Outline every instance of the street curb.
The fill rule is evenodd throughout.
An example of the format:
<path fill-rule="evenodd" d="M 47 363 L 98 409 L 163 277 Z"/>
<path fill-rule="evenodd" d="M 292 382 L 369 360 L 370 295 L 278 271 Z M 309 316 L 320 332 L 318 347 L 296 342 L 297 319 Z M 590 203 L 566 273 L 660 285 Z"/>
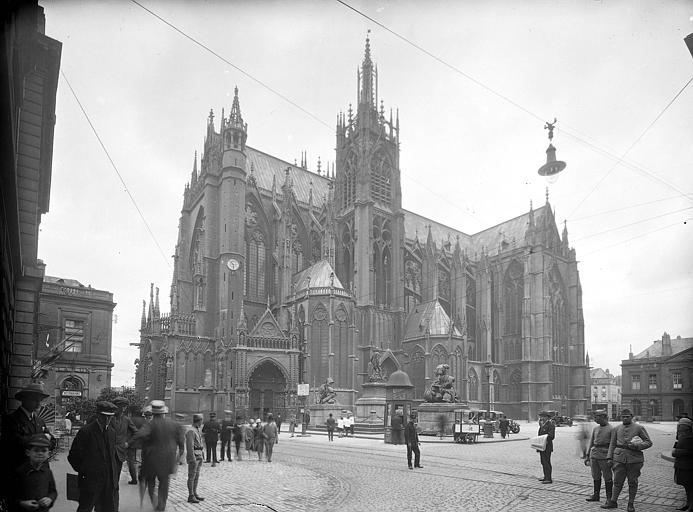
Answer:
<path fill-rule="evenodd" d="M 526 441 L 530 439 L 530 437 L 519 437 L 515 434 L 513 438 L 508 437 L 507 439 L 497 438 L 489 439 L 480 435 L 476 444 L 493 443 L 501 443 L 519 441 Z M 454 443 L 451 436 L 447 436 L 441 440 L 434 435 L 435 439 L 426 439 L 427 436 L 420 436 L 419 441 L 423 444 L 441 444 Z M 375 435 L 360 435 L 356 434 L 348 437 L 353 438 L 369 440 L 379 442 L 384 442 L 383 435 L 373 436 Z M 308 430 L 305 435 L 297 434 L 294 437 L 306 437 L 317 436 L 326 437 L 328 433 L 321 431 L 316 431 Z"/>

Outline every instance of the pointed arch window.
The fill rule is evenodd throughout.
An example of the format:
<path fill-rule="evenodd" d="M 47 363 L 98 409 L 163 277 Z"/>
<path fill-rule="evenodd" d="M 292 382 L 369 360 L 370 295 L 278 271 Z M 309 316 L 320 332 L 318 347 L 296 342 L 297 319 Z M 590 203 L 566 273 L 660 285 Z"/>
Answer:
<path fill-rule="evenodd" d="M 505 275 L 504 282 L 505 330 L 505 335 L 521 335 L 522 306 L 524 297 L 523 269 L 520 263 L 514 260 L 510 265 Z"/>
<path fill-rule="evenodd" d="M 294 274 L 299 272 L 304 269 L 303 260 L 303 247 L 300 241 L 294 240 L 292 247 L 291 257 L 292 259 L 292 271 Z"/>
<path fill-rule="evenodd" d="M 342 207 L 346 208 L 354 205 L 356 194 L 357 158 L 355 153 L 350 152 L 345 161 L 345 166 L 342 195 Z"/>
<path fill-rule="evenodd" d="M 477 295 L 476 290 L 476 282 L 473 276 L 471 269 L 468 268 L 466 274 L 466 308 L 465 310 L 466 316 L 467 338 L 470 344 L 474 345 L 476 342 L 476 312 L 477 304 L 476 299 Z"/>
<path fill-rule="evenodd" d="M 246 294 L 250 300 L 265 301 L 266 295 L 265 278 L 266 270 L 265 266 L 266 256 L 266 251 L 263 232 L 255 230 L 246 242 Z"/>
<path fill-rule="evenodd" d="M 384 151 L 379 151 L 373 156 L 371 168 L 371 194 L 373 200 L 387 206 L 391 205 L 392 173 L 392 166 L 389 158 Z"/>
<path fill-rule="evenodd" d="M 496 371 L 493 372 L 494 394 L 494 402 L 500 402 L 502 399 L 502 386 L 500 374 Z"/>

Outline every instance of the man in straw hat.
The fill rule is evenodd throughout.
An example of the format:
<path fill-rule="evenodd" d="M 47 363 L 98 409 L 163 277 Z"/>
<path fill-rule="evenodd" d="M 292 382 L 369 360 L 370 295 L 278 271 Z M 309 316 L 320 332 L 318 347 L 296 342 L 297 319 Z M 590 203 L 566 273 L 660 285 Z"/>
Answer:
<path fill-rule="evenodd" d="M 112 402 L 100 401 L 96 403 L 96 414 L 95 421 L 89 422 L 79 430 L 72 444 L 68 457 L 68 461 L 79 476 L 79 499 L 78 512 L 89 512 L 95 508 L 100 512 L 113 512 L 117 504 L 118 485 L 120 473 L 120 465 L 116 450 L 116 434 L 114 429 L 109 427 L 117 408 Z"/>
<path fill-rule="evenodd" d="M 181 425 L 172 420 L 165 417 L 168 409 L 163 400 L 153 400 L 151 404 L 153 418 L 151 422 L 144 424 L 132 438 L 133 442 L 142 442 L 142 477 L 149 492 L 152 504 L 157 511 L 165 510 L 168 495 L 170 475 L 175 472 L 178 464 L 177 462 L 184 452 L 184 431 Z M 155 498 L 154 489 L 157 479 L 159 484 L 158 497 Z"/>
<path fill-rule="evenodd" d="M 615 427 L 612 433 L 607 458 L 608 463 L 613 465 L 613 478 L 614 482 L 612 494 L 612 498 L 600 507 L 606 509 L 617 508 L 617 501 L 626 479 L 628 480 L 629 498 L 627 512 L 635 512 L 634 500 L 637 493 L 639 476 L 644 463 L 644 456 L 642 451 L 652 446 L 652 442 L 645 428 L 632 421 L 632 412 L 628 409 L 623 409 L 621 413 L 622 424 Z"/>

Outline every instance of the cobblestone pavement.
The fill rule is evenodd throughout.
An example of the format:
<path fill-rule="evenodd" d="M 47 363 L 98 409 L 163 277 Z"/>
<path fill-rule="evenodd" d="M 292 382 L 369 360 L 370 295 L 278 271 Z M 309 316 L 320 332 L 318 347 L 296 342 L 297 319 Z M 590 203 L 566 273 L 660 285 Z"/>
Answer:
<path fill-rule="evenodd" d="M 187 504 L 186 465 L 173 477 L 167 510 L 176 512 L 247 511 L 324 511 L 338 508 L 351 511 L 425 511 L 443 508 L 450 510 L 535 512 L 564 510 L 593 512 L 601 510 L 598 503 L 587 503 L 584 498 L 592 492 L 591 475 L 577 455 L 576 427 L 559 427 L 553 456 L 554 484 L 542 485 L 536 478 L 541 475 L 538 453 L 530 449 L 526 437 L 516 436 L 509 441 L 480 442 L 472 445 L 454 444 L 450 439 L 422 438 L 422 469 L 407 470 L 405 446 L 385 445 L 381 440 L 361 438 L 337 438 L 330 444 L 324 434 L 290 438 L 282 433 L 271 463 L 259 462 L 256 455 L 243 452 L 243 460 L 219 463 L 216 467 L 204 464 L 198 492 L 207 499 L 201 504 Z M 670 450 L 674 441 L 675 425 L 671 423 L 645 425 L 655 445 L 646 452 L 646 460 L 635 505 L 637 512 L 657 512 L 672 511 L 684 502 L 683 489 L 673 483 L 673 463 L 660 457 L 661 453 Z M 76 511 L 76 503 L 64 501 L 64 474 L 69 469 L 63 457 L 53 465 L 60 495 L 53 512 Z M 127 475 L 122 473 L 120 490 L 121 512 L 139 511 L 139 499 L 136 486 L 127 485 Z M 538 425 L 522 423 L 522 435 L 529 436 L 536 432 Z M 627 483 L 618 507 L 625 511 Z M 152 507 L 145 501 L 144 511 L 149 512 Z"/>

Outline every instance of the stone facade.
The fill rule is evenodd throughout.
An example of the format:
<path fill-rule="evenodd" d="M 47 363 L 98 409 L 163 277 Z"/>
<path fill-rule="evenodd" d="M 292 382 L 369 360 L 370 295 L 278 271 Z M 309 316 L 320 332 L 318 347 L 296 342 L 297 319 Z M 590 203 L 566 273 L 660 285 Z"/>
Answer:
<path fill-rule="evenodd" d="M 4 412 L 19 406 L 13 397 L 16 392 L 31 381 L 35 339 L 38 334 L 38 305 L 45 265 L 37 257 L 39 226 L 42 214 L 48 212 L 52 169 L 53 135 L 55 120 L 55 102 L 61 54 L 61 43 L 45 35 L 45 20 L 43 9 L 34 1 L 10 2 L 4 7 L 0 55 L 0 116 L 1 122 L 0 209 L 0 406 Z"/>
<path fill-rule="evenodd" d="M 42 373 L 46 391 L 55 397 L 56 404 L 60 405 L 79 396 L 94 399 L 98 397 L 102 389 L 111 387 L 112 314 L 115 306 L 112 293 L 85 286 L 76 280 L 45 276 L 40 297 L 40 328 L 36 351 L 36 370 Z"/>
<path fill-rule="evenodd" d="M 595 368 L 590 370 L 591 388 L 590 394 L 592 410 L 602 409 L 607 411 L 608 417 L 613 420 L 617 419 L 620 413 L 621 407 L 621 387 L 619 379 L 607 370 L 600 368 Z"/>
<path fill-rule="evenodd" d="M 656 340 L 646 349 L 636 355 L 630 352 L 629 359 L 622 361 L 622 407 L 630 408 L 634 415 L 646 420 L 658 420 L 669 421 L 674 420 L 683 412 L 687 412 L 690 416 L 693 411 L 693 338 L 682 338 L 678 335 L 674 340 L 665 332 L 660 340 Z"/>
<path fill-rule="evenodd" d="M 569 245 L 566 227 L 560 234 L 547 196 L 546 204 L 472 236 L 403 209 L 399 160 L 399 119 L 378 102 L 377 75 L 368 43 L 358 77 L 357 106 L 337 115 L 335 164 L 309 171 L 305 159 L 294 165 L 245 145 L 250 132 L 241 112 L 237 90 L 229 116 L 222 113 L 219 130 L 210 111 L 200 168 L 196 156 L 189 184 L 185 188 L 170 296 L 172 313 L 162 317 L 152 293 L 143 321 L 138 385 L 151 398 L 167 397 L 177 410 L 181 391 L 206 401 L 191 404 L 220 409 L 233 406 L 251 415 L 294 407 L 297 382 L 309 383 L 312 390 L 330 378 L 334 379 L 340 402 L 351 409 L 369 375 L 372 358 L 378 353 L 384 377 L 400 369 L 409 375 L 420 400 L 438 364 L 448 363 L 457 381 L 459 396 L 472 406 L 501 410 L 514 417 L 534 417 L 540 408 L 562 409 L 567 414 L 585 414 L 589 399 L 589 375 L 585 361 L 581 290 L 575 252 Z M 170 374 L 163 371 L 162 354 L 171 359 Z M 182 321 L 187 333 L 174 330 Z"/>

